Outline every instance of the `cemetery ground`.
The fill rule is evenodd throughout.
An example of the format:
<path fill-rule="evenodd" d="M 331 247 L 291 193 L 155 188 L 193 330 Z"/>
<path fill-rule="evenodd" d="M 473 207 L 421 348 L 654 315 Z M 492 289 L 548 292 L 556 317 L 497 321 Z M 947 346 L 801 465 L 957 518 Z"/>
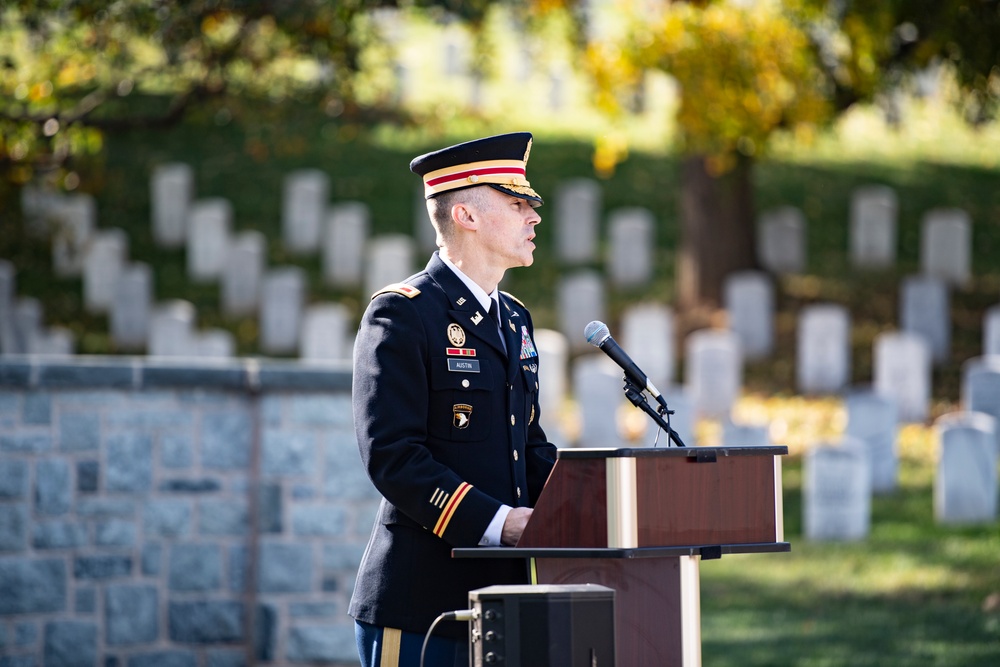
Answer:
<path fill-rule="evenodd" d="M 888 157 L 827 160 L 784 154 L 756 166 L 757 211 L 788 204 L 801 208 L 807 218 L 807 273 L 778 279 L 775 354 L 745 366 L 743 416 L 784 419 L 784 434 L 791 450 L 784 467 L 785 531 L 792 553 L 730 556 L 702 564 L 702 634 L 705 665 L 1000 665 L 1000 535 L 995 524 L 977 527 L 942 527 L 934 522 L 932 496 L 935 456 L 930 427 L 925 424 L 902 428 L 899 488 L 893 494 L 873 498 L 870 536 L 861 543 L 811 543 L 802 539 L 801 453 L 818 439 L 844 430 L 838 398 L 802 398 L 795 394 L 795 326 L 798 311 L 813 302 L 836 302 L 849 308 L 852 321 L 852 382 L 867 385 L 872 379 L 872 342 L 878 333 L 898 327 L 901 277 L 918 272 L 921 216 L 931 208 L 963 207 L 973 219 L 973 280 L 951 294 L 952 344 L 950 360 L 934 369 L 932 418 L 957 409 L 961 362 L 981 354 L 981 315 L 1000 300 L 1000 167 Z M 194 167 L 197 197 L 222 196 L 233 202 L 235 230 L 259 230 L 269 238 L 268 265 L 297 264 L 309 273 L 310 301 L 339 300 L 359 315 L 367 296 L 324 286 L 317 256 L 295 257 L 280 247 L 281 180 L 289 171 L 305 167 L 320 168 L 331 176 L 331 201 L 362 200 L 371 207 L 372 233 L 413 232 L 415 178 L 405 167 L 423 149 L 446 144 L 447 138 L 355 126 L 323 117 L 259 118 L 242 125 L 217 109 L 198 115 L 174 131 L 136 132 L 109 139 L 101 163 L 79 163 L 80 189 L 97 195 L 98 227 L 126 229 L 132 258 L 153 265 L 156 301 L 183 298 L 195 304 L 199 328 L 221 327 L 234 333 L 238 354 L 257 354 L 258 327 L 254 317 L 226 320 L 221 313 L 218 284 L 192 285 L 186 278 L 184 252 L 154 246 L 149 216 L 149 177 L 155 164 L 179 160 Z M 50 240 L 32 237 L 20 222 L 15 191 L 0 181 L 0 256 L 15 262 L 19 295 L 36 297 L 44 304 L 46 324 L 73 329 L 79 354 L 115 353 L 106 318 L 85 313 L 80 281 L 52 277 Z M 652 285 L 640 290 L 607 292 L 611 330 L 626 306 L 645 299 L 672 303 L 680 165 L 670 154 L 634 152 L 603 184 L 603 210 L 642 205 L 658 215 L 656 271 Z M 857 272 L 848 261 L 848 218 L 852 190 L 875 183 L 894 187 L 900 198 L 898 261 L 892 271 Z M 557 328 L 554 292 L 559 274 L 568 269 L 601 267 L 560 266 L 555 259 L 553 227 L 543 207 L 534 267 L 510 273 L 504 287 L 531 306 L 536 327 Z M 554 140 L 537 135 L 529 169 L 532 186 L 545 196 L 564 178 L 593 177 L 590 141 Z M 713 424 L 702 427 L 710 443 Z M 466 128 L 469 135 L 494 128 Z"/>

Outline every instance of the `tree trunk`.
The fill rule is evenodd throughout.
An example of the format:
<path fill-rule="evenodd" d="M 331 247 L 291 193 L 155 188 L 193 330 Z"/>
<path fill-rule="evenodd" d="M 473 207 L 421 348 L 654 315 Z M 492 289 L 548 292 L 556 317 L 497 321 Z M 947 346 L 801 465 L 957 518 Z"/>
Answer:
<path fill-rule="evenodd" d="M 678 307 L 683 312 L 721 307 L 724 279 L 731 272 L 756 268 L 755 219 L 752 183 L 752 159 L 740 159 L 732 170 L 720 176 L 714 176 L 707 170 L 704 156 L 685 157 L 681 171 L 681 237 L 677 266 L 677 285 Z"/>

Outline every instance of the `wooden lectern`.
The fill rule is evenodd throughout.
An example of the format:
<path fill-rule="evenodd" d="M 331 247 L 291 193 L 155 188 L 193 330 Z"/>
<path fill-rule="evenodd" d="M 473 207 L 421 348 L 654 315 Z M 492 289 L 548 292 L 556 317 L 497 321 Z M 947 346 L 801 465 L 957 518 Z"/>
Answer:
<path fill-rule="evenodd" d="M 724 554 L 790 551 L 783 537 L 780 455 L 788 454 L 785 446 L 762 447 L 706 447 L 647 449 L 559 449 L 556 463 L 516 548 L 454 549 L 454 557 L 514 557 L 531 559 L 532 584 L 600 584 L 616 590 L 617 667 L 686 667 L 701 664 L 699 560 L 717 558 Z"/>

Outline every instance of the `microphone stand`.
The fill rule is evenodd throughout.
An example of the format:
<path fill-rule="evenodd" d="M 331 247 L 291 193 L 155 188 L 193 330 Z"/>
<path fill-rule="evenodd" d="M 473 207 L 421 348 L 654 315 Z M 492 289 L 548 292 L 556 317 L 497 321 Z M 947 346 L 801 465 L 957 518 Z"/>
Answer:
<path fill-rule="evenodd" d="M 659 407 L 655 410 L 650 406 L 642 390 L 625 375 L 623 388 L 627 399 L 635 406 L 646 412 L 661 429 L 665 431 L 677 447 L 687 447 L 677 433 L 671 427 L 669 421 L 670 417 L 675 411 L 668 409 L 665 400 L 661 399 Z"/>

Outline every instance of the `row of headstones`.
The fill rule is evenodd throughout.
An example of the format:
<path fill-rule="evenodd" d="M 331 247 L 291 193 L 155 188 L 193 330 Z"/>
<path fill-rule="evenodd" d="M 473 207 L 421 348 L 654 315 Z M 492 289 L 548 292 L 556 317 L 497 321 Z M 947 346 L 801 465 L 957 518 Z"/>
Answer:
<path fill-rule="evenodd" d="M 775 288 L 769 275 L 763 272 L 745 271 L 727 275 L 724 285 L 723 304 L 727 313 L 729 326 L 739 337 L 747 360 L 769 357 L 774 348 Z M 951 355 L 951 319 L 949 286 L 942 278 L 922 274 L 905 277 L 900 284 L 899 305 L 899 330 L 923 337 L 928 344 L 933 364 L 945 363 Z M 809 306 L 801 315 L 800 326 L 805 327 L 806 344 L 819 344 L 815 351 L 828 362 L 833 386 L 820 383 L 817 387 L 808 375 L 800 378 L 799 389 L 808 392 L 836 390 L 842 374 L 850 369 L 850 357 L 844 358 L 842 348 L 850 349 L 850 315 L 846 309 L 833 305 Z M 1000 303 L 987 310 L 983 318 L 982 354 L 1000 354 Z"/>
<path fill-rule="evenodd" d="M 18 297 L 16 283 L 16 270 L 12 263 L 0 258 L 0 354 L 46 354 L 65 355 L 73 353 L 75 346 L 75 337 L 71 331 L 63 327 L 45 325 L 43 305 L 33 297 Z"/>
<path fill-rule="evenodd" d="M 809 450 L 804 459 L 803 495 L 803 528 L 807 540 L 853 541 L 866 539 L 871 527 L 871 507 L 873 494 L 895 490 L 895 469 L 888 475 L 888 458 L 884 450 L 895 447 L 895 436 L 884 431 L 879 446 L 851 431 L 850 420 L 847 435 L 840 443 L 824 443 Z M 998 473 L 997 469 L 1000 440 L 999 422 L 994 416 L 980 412 L 964 411 L 944 415 L 936 420 L 935 427 L 938 442 L 936 471 L 933 488 L 933 511 L 936 521 L 945 524 L 991 523 L 997 520 Z M 891 459 L 895 468 L 895 451 Z"/>
<path fill-rule="evenodd" d="M 293 254 L 304 255 L 322 253 L 325 278 L 330 285 L 352 287 L 361 284 L 363 256 L 370 229 L 369 213 L 366 205 L 354 202 L 329 205 L 330 178 L 321 170 L 305 169 L 288 173 L 283 184 L 281 226 L 284 247 Z M 153 236 L 162 247 L 189 246 L 189 274 L 194 281 L 211 279 L 221 271 L 232 215 L 228 202 L 218 199 L 198 200 L 194 199 L 194 173 L 189 165 L 172 163 L 155 168 L 151 181 Z M 647 285 L 653 276 L 656 220 L 651 211 L 637 207 L 626 207 L 609 212 L 609 247 L 607 271 L 612 284 L 620 288 Z M 560 237 L 561 259 L 568 262 L 592 261 L 597 258 L 597 220 L 600 207 L 600 186 L 590 179 L 574 179 L 561 184 L 557 189 L 554 208 Z M 415 228 L 421 247 L 434 246 L 431 228 L 420 195 L 415 203 Z M 366 291 L 373 291 L 383 285 L 365 280 Z M 596 234 L 588 235 L 586 229 L 593 229 Z"/>
<path fill-rule="evenodd" d="M 849 256 L 852 267 L 860 269 L 887 269 L 895 265 L 898 245 L 898 202 L 896 192 L 888 186 L 863 186 L 852 192 L 849 234 Z M 972 221 L 968 213 L 959 208 L 941 208 L 927 211 L 922 218 L 920 242 L 920 274 L 938 278 L 950 285 L 959 286 L 967 284 L 971 277 Z M 775 274 L 805 273 L 807 260 L 806 244 L 807 228 L 805 216 L 799 208 L 784 206 L 763 212 L 758 220 L 757 257 L 762 267 Z"/>

